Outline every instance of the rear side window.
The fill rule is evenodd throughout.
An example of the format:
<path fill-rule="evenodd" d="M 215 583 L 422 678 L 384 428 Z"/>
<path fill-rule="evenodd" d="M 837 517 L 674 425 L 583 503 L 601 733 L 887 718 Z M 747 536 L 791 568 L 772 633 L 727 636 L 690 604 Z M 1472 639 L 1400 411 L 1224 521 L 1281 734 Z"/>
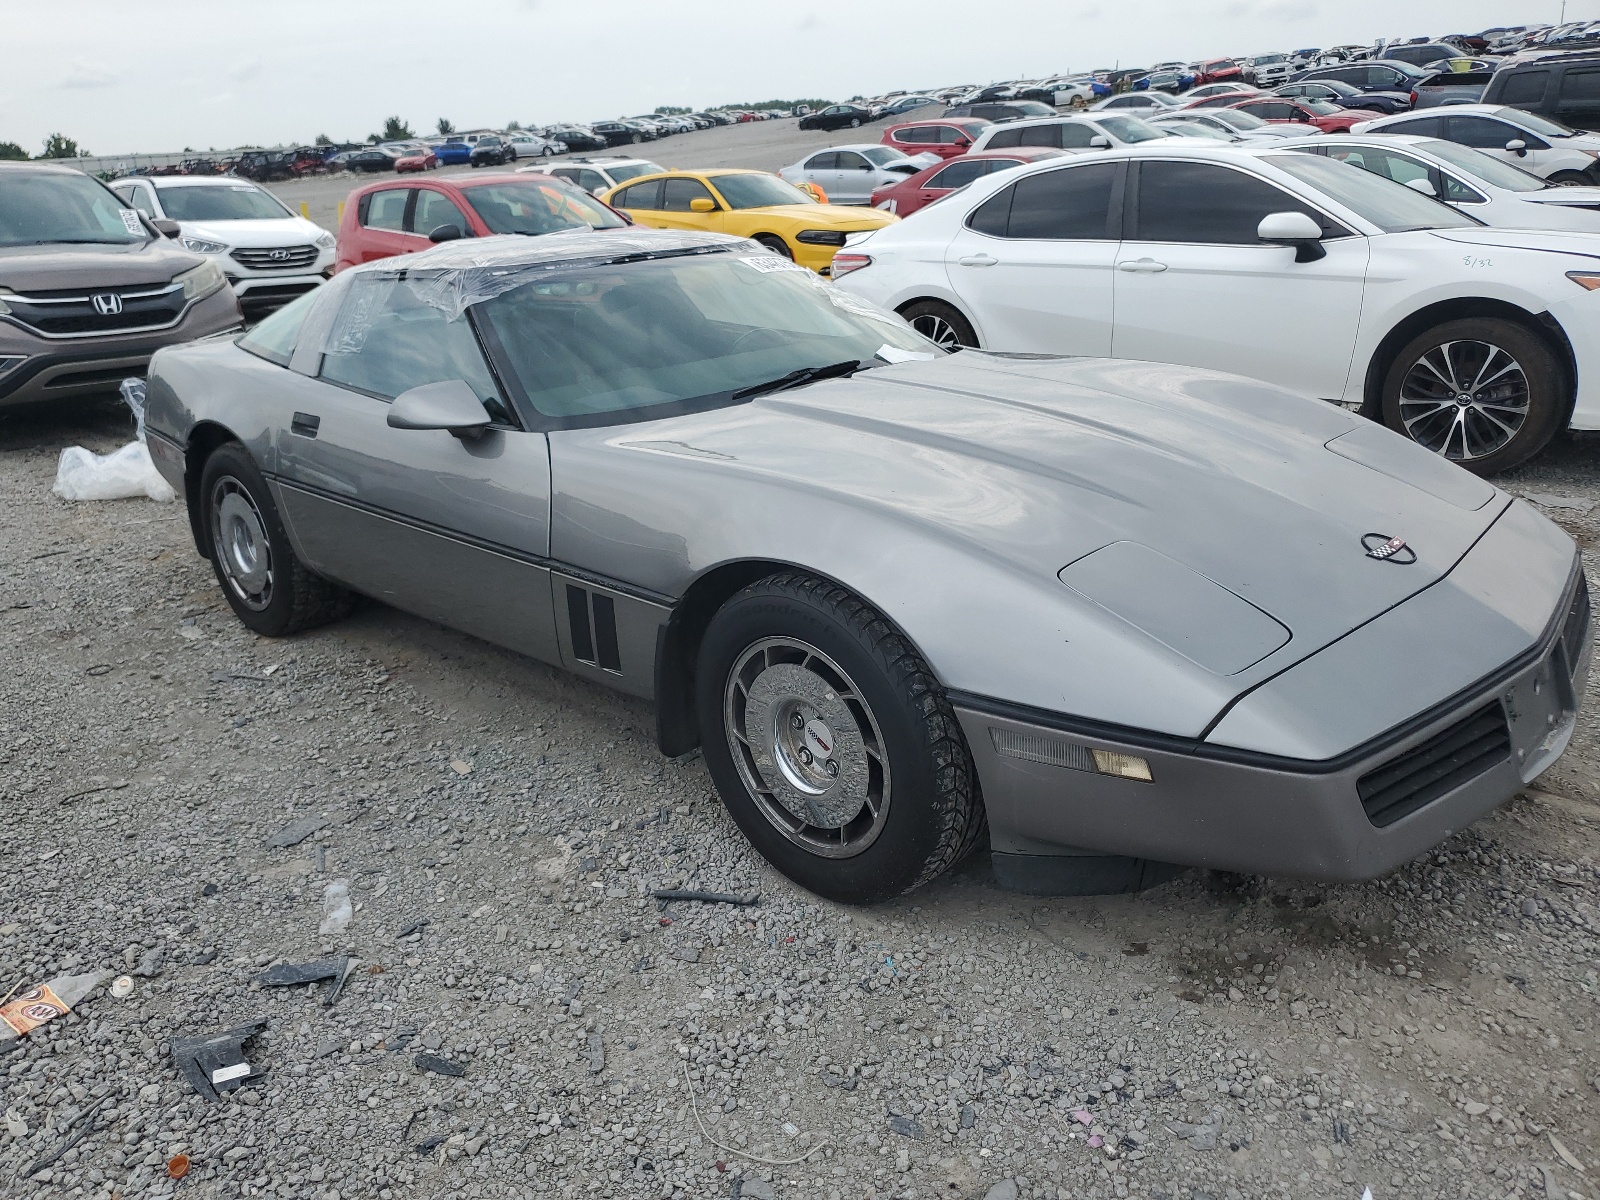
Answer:
<path fill-rule="evenodd" d="M 826 152 L 814 156 L 806 162 L 804 170 L 823 170 L 836 169 L 838 165 L 839 154 L 831 152 Z"/>
<path fill-rule="evenodd" d="M 1118 166 L 1108 163 L 1061 169 L 1027 177 L 994 196 L 977 210 L 970 222 L 972 229 L 998 237 L 1043 240 L 1100 240 L 1108 238 L 1111 199 Z"/>
<path fill-rule="evenodd" d="M 871 164 L 862 155 L 851 152 L 838 152 L 837 157 L 837 168 L 841 170 L 856 171 L 867 171 L 872 169 Z"/>
<path fill-rule="evenodd" d="M 1424 137 L 1437 137 L 1442 138 L 1446 135 L 1444 118 L 1440 116 L 1431 116 L 1412 119 L 1384 126 L 1382 131 L 1391 134 Z"/>
<path fill-rule="evenodd" d="M 1498 102 L 1512 105 L 1528 103 L 1538 103 L 1542 101 L 1547 87 L 1550 72 L 1546 70 L 1535 70 L 1508 74 L 1500 90 Z M 1567 84 L 1575 74 L 1570 71 L 1563 82 L 1562 98 L 1568 97 Z M 1599 78 L 1600 73 L 1590 73 Z"/>
<path fill-rule="evenodd" d="M 1564 74 L 1561 85 L 1560 96 L 1561 101 L 1578 101 L 1593 102 L 1600 101 L 1600 69 L 1570 69 Z M 1505 103 L 1515 103 L 1509 93 L 1509 82 L 1508 91 L 1502 98 Z"/>
<path fill-rule="evenodd" d="M 1021 131 L 1022 135 L 1020 145 L 1037 147 L 1060 148 L 1062 144 L 1061 135 L 1061 127 L 1057 125 L 1045 125 L 1025 128 Z"/>
<path fill-rule="evenodd" d="M 715 202 L 708 189 L 697 180 L 684 178 L 672 178 L 664 181 L 662 195 L 661 208 L 666 211 L 683 212 L 692 212 L 691 200 L 702 199 Z"/>
<path fill-rule="evenodd" d="M 399 232 L 404 231 L 404 218 L 408 200 L 411 194 L 410 189 L 387 189 L 369 194 L 362 198 L 359 216 L 362 225 L 369 228 Z"/>
<path fill-rule="evenodd" d="M 1288 193 L 1260 179 L 1229 168 L 1200 163 L 1148 162 L 1140 163 L 1135 223 L 1129 240 L 1178 243 L 1259 245 L 1258 225 L 1268 214 L 1292 211 L 1303 212 L 1325 225 L 1321 215 Z"/>
<path fill-rule="evenodd" d="M 1463 145 L 1480 149 L 1503 150 L 1511 140 L 1530 141 L 1530 135 L 1503 122 L 1486 117 L 1467 115 L 1449 117 L 1449 139 Z"/>
<path fill-rule="evenodd" d="M 659 210 L 662 180 L 654 180 L 625 188 L 618 193 L 613 203 L 618 207 L 645 210 Z"/>
<path fill-rule="evenodd" d="M 938 130 L 930 127 L 915 127 L 899 130 L 893 135 L 897 142 L 922 144 L 935 142 Z"/>
<path fill-rule="evenodd" d="M 994 133 L 985 143 L 985 147 L 998 149 L 1019 147 L 1022 143 L 1021 141 L 1024 130 L 1020 129 L 1003 129 Z"/>
<path fill-rule="evenodd" d="M 953 189 L 966 186 L 989 171 L 990 160 L 959 160 L 935 175 L 922 186 L 928 189 Z"/>

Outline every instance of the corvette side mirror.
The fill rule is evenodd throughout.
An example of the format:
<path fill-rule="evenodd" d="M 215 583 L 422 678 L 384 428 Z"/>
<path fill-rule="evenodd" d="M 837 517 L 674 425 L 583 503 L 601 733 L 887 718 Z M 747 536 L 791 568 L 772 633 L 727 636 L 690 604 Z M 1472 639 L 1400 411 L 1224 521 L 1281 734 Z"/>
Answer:
<path fill-rule="evenodd" d="M 1258 237 L 1262 242 L 1292 246 L 1296 249 L 1296 262 L 1307 263 L 1326 257 L 1326 251 L 1322 244 L 1323 232 L 1317 222 L 1303 212 L 1281 212 L 1270 214 L 1263 218 L 1258 227 Z"/>
<path fill-rule="evenodd" d="M 454 436 L 467 440 L 475 439 L 483 434 L 491 422 L 491 417 L 469 384 L 461 380 L 448 380 L 411 388 L 395 398 L 388 413 L 386 424 L 391 428 L 409 430 L 447 430 Z"/>

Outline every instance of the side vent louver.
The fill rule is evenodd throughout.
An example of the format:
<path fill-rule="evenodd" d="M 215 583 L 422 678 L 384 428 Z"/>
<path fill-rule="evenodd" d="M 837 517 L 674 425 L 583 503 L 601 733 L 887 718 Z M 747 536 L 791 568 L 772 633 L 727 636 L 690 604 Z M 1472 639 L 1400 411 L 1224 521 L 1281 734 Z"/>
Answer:
<path fill-rule="evenodd" d="M 583 588 L 568 583 L 566 593 L 573 658 L 604 670 L 621 673 L 621 666 L 613 598 L 603 594 L 593 594 Z"/>

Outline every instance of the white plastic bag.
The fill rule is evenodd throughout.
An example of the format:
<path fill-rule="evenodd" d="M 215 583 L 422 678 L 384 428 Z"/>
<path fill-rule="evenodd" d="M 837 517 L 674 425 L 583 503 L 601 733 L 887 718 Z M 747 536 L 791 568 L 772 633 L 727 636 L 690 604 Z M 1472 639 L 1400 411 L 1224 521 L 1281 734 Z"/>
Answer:
<path fill-rule="evenodd" d="M 137 440 L 108 455 L 100 456 L 80 446 L 69 447 L 62 452 L 52 492 L 68 501 L 105 500 L 142 496 L 165 502 L 174 500 L 177 494 L 155 468 L 144 440 L 144 415 L 145 385 L 143 380 L 127 379 L 121 384 L 121 392 L 136 420 Z"/>
<path fill-rule="evenodd" d="M 318 931 L 321 936 L 342 933 L 348 926 L 353 915 L 353 909 L 349 894 L 349 884 L 347 880 L 341 879 L 327 882 L 324 897 L 324 916 Z"/>

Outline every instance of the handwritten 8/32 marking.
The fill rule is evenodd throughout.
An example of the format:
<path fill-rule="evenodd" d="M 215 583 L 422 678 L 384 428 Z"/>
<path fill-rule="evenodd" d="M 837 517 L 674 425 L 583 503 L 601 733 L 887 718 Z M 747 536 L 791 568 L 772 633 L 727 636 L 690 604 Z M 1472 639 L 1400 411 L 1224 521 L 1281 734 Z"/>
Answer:
<path fill-rule="evenodd" d="M 1463 264 L 1470 269 L 1483 269 L 1492 268 L 1493 264 L 1490 259 L 1468 255 L 1463 257 Z"/>

